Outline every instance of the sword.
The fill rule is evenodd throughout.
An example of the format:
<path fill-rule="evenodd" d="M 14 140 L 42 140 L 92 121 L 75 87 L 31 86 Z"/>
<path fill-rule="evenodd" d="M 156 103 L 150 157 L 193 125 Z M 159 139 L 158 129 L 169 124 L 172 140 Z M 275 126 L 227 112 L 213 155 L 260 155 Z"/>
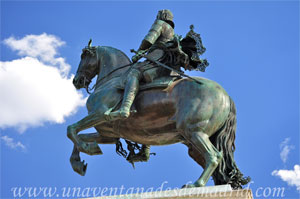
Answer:
<path fill-rule="evenodd" d="M 183 76 L 195 81 L 196 82 L 200 84 L 201 84 L 203 83 L 198 80 L 194 78 L 189 76 L 190 75 L 186 75 L 186 74 L 171 67 L 167 66 L 167 65 L 160 62 L 150 57 L 146 54 L 142 53 L 144 54 L 140 54 L 141 56 L 142 57 L 143 57 L 154 63 L 167 69 L 175 72 L 182 76 Z M 133 49 L 129 50 L 134 53 L 138 54 L 138 52 Z"/>

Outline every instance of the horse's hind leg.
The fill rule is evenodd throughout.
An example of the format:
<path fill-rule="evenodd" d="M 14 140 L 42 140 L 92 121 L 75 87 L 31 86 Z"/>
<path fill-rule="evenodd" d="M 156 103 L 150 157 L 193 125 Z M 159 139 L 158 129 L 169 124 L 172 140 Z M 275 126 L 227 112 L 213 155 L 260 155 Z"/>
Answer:
<path fill-rule="evenodd" d="M 80 154 L 80 153 L 76 146 L 74 145 L 72 154 L 70 158 L 70 162 L 72 167 L 74 171 L 83 176 L 85 175 L 87 167 L 87 162 L 86 165 L 84 161 L 81 161 Z M 97 131 L 97 133 L 83 134 L 78 135 L 80 139 L 81 139 L 85 142 L 92 142 L 96 141 L 98 145 L 99 144 L 115 144 L 117 143 L 119 139 L 117 138 L 113 138 L 101 136 Z M 102 152 L 100 149 L 100 154 L 101 156 Z"/>
<path fill-rule="evenodd" d="M 186 185 L 189 187 L 196 187 L 205 186 L 211 176 L 218 165 L 222 158 L 222 154 L 216 149 L 210 141 L 208 135 L 200 131 L 196 131 L 198 132 L 192 132 L 189 137 L 188 140 L 190 143 L 189 155 L 201 165 L 204 169 L 203 173 L 201 175 L 197 181 L 192 185 Z"/>
<path fill-rule="evenodd" d="M 203 167 L 201 168 L 205 168 L 205 160 L 202 154 L 198 152 L 199 151 L 194 148 L 196 147 L 194 147 L 190 144 L 186 146 L 188 146 L 188 152 L 189 156 L 201 166 Z"/>

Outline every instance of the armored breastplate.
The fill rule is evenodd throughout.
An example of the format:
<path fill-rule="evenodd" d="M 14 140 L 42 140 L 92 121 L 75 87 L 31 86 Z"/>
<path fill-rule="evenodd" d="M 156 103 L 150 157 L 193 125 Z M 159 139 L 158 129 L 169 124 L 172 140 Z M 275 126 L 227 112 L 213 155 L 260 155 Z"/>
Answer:
<path fill-rule="evenodd" d="M 146 35 L 144 39 L 148 41 L 149 43 L 153 44 L 158 42 L 162 42 L 164 43 L 170 41 L 174 39 L 174 30 L 171 25 L 170 25 L 164 21 L 160 20 L 155 20 L 155 21 L 147 35 Z"/>

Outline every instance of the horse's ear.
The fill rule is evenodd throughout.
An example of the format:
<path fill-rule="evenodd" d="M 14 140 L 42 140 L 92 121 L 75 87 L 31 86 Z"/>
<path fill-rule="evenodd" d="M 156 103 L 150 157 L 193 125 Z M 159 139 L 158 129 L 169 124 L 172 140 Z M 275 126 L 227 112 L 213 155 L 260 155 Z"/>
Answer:
<path fill-rule="evenodd" d="M 92 43 L 92 39 L 90 39 L 88 45 L 89 49 L 90 48 Z"/>

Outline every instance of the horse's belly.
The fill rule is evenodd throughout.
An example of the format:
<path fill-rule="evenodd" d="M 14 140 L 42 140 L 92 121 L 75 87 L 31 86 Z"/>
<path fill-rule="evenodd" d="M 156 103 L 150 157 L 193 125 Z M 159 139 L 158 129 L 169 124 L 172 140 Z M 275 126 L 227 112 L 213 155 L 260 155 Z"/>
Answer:
<path fill-rule="evenodd" d="M 134 131 L 130 131 L 122 132 L 121 130 L 121 134 L 123 134 L 122 138 L 126 139 L 139 143 L 147 145 L 166 145 L 182 142 L 183 140 L 182 136 L 177 132 L 166 132 L 152 133 L 148 131 L 142 131 L 136 130 Z"/>
<path fill-rule="evenodd" d="M 175 123 L 169 123 L 162 127 L 157 128 L 146 126 L 136 126 L 129 121 L 118 121 L 113 124 L 108 123 L 96 126 L 97 131 L 102 135 L 108 137 L 122 138 L 136 142 L 141 144 L 152 145 L 165 145 L 177 143 L 183 141 L 183 137 L 181 136 L 180 132 L 176 130 Z"/>
<path fill-rule="evenodd" d="M 117 134 L 122 138 L 131 140 L 142 144 L 155 145 L 163 145 L 176 143 L 182 141 L 182 137 L 176 129 L 176 123 L 172 119 L 176 111 L 174 103 L 169 97 L 167 92 L 157 89 L 153 89 L 155 90 L 150 90 L 139 93 L 135 101 L 135 108 L 137 111 L 137 113 L 132 113 L 128 119 L 115 122 L 111 127 L 115 133 L 118 132 Z"/>

